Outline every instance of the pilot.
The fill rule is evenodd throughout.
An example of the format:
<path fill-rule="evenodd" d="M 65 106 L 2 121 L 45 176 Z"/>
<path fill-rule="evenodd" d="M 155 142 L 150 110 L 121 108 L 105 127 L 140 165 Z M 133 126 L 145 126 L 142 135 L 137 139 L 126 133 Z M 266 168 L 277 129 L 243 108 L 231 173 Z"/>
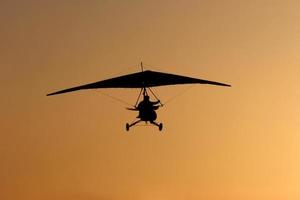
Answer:
<path fill-rule="evenodd" d="M 154 102 L 150 101 L 150 99 L 148 95 L 145 95 L 143 101 L 141 101 L 138 105 L 139 114 L 138 118 L 147 118 L 151 116 L 152 116 L 156 118 L 156 115 L 155 110 L 157 110 L 159 106 L 155 106 L 160 103 L 160 100 Z"/>

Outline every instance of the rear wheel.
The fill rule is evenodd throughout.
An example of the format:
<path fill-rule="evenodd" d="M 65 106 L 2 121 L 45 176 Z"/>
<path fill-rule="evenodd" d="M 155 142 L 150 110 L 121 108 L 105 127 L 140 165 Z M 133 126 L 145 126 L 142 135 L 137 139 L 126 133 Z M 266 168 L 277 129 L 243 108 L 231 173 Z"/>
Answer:
<path fill-rule="evenodd" d="M 130 126 L 128 125 L 130 124 L 126 123 L 126 131 L 129 131 Z"/>
<path fill-rule="evenodd" d="M 161 122 L 159 125 L 159 131 L 162 131 L 163 128 L 163 124 Z"/>

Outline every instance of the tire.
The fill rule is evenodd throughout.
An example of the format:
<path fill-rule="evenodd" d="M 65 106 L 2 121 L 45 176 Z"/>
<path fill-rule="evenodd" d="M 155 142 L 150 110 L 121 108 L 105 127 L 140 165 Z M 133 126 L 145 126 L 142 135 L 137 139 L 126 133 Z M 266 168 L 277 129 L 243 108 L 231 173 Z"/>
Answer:
<path fill-rule="evenodd" d="M 130 126 L 128 125 L 130 124 L 126 123 L 126 131 L 129 131 Z"/>
<path fill-rule="evenodd" d="M 161 122 L 159 125 L 159 131 L 162 131 L 163 128 L 163 124 Z"/>

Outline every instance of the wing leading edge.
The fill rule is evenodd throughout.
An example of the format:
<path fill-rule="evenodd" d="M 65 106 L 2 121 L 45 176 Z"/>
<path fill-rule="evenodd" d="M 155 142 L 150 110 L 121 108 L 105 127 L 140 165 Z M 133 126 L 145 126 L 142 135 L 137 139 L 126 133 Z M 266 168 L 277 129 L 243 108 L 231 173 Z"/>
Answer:
<path fill-rule="evenodd" d="M 63 90 L 62 90 L 48 94 L 46 95 L 49 96 L 54 95 L 71 92 L 79 90 L 87 89 L 108 88 L 134 88 L 153 87 L 170 85 L 187 84 L 206 84 L 231 87 L 232 86 L 224 83 L 200 79 L 184 76 L 166 73 L 147 70 L 148 71 L 139 72 L 131 74 L 121 76 L 96 82 Z"/>

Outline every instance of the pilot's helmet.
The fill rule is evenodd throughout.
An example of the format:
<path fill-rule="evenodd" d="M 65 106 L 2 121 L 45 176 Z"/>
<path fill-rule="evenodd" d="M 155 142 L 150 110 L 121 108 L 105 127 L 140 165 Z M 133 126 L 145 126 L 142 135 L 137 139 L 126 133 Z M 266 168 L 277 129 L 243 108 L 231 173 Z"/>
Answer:
<path fill-rule="evenodd" d="M 149 101 L 150 97 L 149 99 L 149 96 L 145 95 L 147 96 L 144 96 L 144 100 Z"/>

